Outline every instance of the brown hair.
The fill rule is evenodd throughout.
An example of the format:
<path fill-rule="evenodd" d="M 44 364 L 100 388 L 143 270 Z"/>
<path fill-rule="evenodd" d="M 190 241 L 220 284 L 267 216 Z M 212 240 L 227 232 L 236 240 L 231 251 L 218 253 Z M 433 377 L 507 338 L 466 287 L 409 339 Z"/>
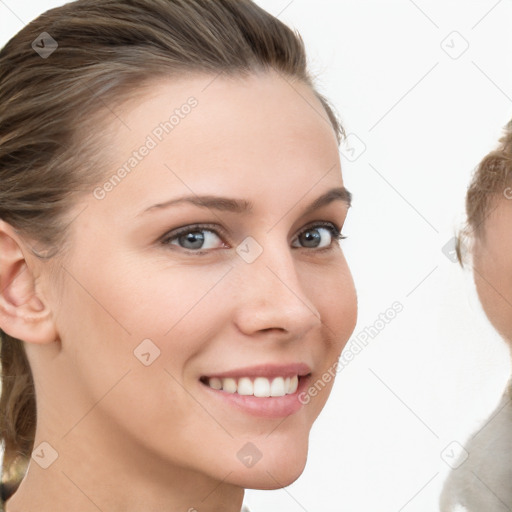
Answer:
<path fill-rule="evenodd" d="M 193 73 L 244 75 L 258 71 L 275 70 L 285 79 L 298 80 L 310 86 L 325 109 L 339 144 L 345 133 L 328 101 L 315 90 L 312 77 L 308 71 L 304 46 L 300 35 L 249 0 L 79 0 L 44 13 L 13 37 L 0 52 L 0 218 L 12 225 L 21 235 L 36 241 L 42 250 L 31 249 L 36 257 L 48 260 L 62 253 L 66 236 L 67 214 L 76 197 L 89 192 L 100 181 L 108 165 L 99 159 L 97 148 L 102 142 L 97 120 L 115 120 L 115 108 L 158 77 L 170 77 Z M 2 481 L 10 486 L 6 494 L 10 495 L 20 483 L 33 447 L 36 422 L 36 399 L 31 372 L 22 342 L 0 330 L 2 377 L 0 432 L 4 445 Z"/>
<path fill-rule="evenodd" d="M 466 225 L 458 236 L 457 253 L 459 264 L 463 265 L 466 253 L 470 252 L 467 247 L 474 237 L 484 237 L 484 224 L 486 219 L 492 211 L 493 199 L 502 196 L 512 199 L 512 188 L 508 188 L 512 183 L 512 120 L 505 126 L 503 134 L 499 141 L 498 147 L 486 155 L 476 168 L 466 195 L 466 212 L 467 220 Z"/>

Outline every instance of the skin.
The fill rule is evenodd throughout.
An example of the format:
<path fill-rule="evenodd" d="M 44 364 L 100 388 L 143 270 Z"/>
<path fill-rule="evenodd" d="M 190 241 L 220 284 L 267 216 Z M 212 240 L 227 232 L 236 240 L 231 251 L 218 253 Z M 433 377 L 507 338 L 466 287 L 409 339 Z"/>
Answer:
<path fill-rule="evenodd" d="M 497 196 L 489 207 L 489 212 L 478 235 L 475 239 L 473 252 L 474 278 L 478 294 L 483 308 L 489 320 L 495 328 L 508 343 L 512 345 L 512 260 L 509 256 L 512 252 L 512 235 L 510 231 L 510 219 L 512 215 L 512 202 L 504 197 Z"/>
<path fill-rule="evenodd" d="M 38 419 L 35 447 L 46 441 L 59 453 L 56 461 L 44 470 L 32 461 L 26 477 L 7 506 L 8 512 L 75 511 L 79 512 L 160 510 L 240 511 L 244 488 L 278 489 L 296 480 L 305 466 L 310 428 L 327 400 L 332 380 L 307 405 L 286 418 L 255 417 L 212 398 L 199 377 L 258 364 L 305 362 L 312 369 L 311 382 L 315 382 L 333 365 L 355 327 L 357 306 L 354 285 L 340 245 L 325 229 L 319 229 L 327 250 L 301 246 L 297 236 L 313 223 L 326 222 L 342 227 L 349 206 L 339 198 L 306 215 L 305 207 L 329 189 L 343 186 L 337 140 L 319 101 L 305 84 L 288 82 L 272 72 L 245 78 L 199 76 L 155 83 L 140 99 L 115 110 L 130 130 L 114 119 L 104 128 L 105 156 L 114 162 L 109 177 L 174 109 L 194 95 L 200 104 L 101 201 L 88 193 L 70 214 L 69 251 L 52 267 L 33 258 L 24 240 L 3 221 L 0 226 L 1 275 L 3 284 L 0 321 L 3 330 L 24 340 L 36 384 Z M 140 214 L 151 205 L 190 194 L 214 194 L 253 202 L 250 213 L 233 213 L 184 204 Z M 218 229 L 204 255 L 160 241 L 165 234 L 196 223 L 213 223 Z M 160 349 L 160 356 L 146 367 L 132 353 L 148 337 Z M 250 265 L 237 254 L 236 247 L 250 235 L 264 250 Z M 236 454 L 249 441 L 262 453 L 261 461 L 248 469 Z M 51 279 L 50 267 L 56 269 L 59 279 Z"/>

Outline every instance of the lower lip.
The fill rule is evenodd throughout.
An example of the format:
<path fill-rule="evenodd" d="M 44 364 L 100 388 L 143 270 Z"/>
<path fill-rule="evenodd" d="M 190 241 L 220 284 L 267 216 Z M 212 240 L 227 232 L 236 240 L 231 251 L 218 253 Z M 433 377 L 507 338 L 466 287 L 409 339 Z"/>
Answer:
<path fill-rule="evenodd" d="M 240 395 L 237 393 L 230 393 L 220 390 L 216 390 L 205 384 L 201 384 L 207 392 L 211 393 L 215 397 L 236 408 L 244 412 L 255 416 L 269 418 L 281 418 L 289 416 L 299 411 L 304 405 L 299 401 L 298 397 L 301 392 L 307 388 L 308 383 L 310 376 L 299 377 L 298 387 L 295 393 L 279 397 L 257 397 L 250 395 Z"/>

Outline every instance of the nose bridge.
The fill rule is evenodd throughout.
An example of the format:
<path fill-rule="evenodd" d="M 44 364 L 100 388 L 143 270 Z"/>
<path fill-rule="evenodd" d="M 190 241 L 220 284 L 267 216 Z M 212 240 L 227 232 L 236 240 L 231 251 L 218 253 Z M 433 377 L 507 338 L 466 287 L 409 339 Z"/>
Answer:
<path fill-rule="evenodd" d="M 242 288 L 239 292 L 239 306 L 237 318 L 240 329 L 248 331 L 264 330 L 275 328 L 291 332 L 305 332 L 320 323 L 320 314 L 302 287 L 292 250 L 287 244 L 277 240 L 278 237 L 266 236 L 264 244 L 259 245 L 254 239 L 242 242 L 237 251 L 242 260 L 238 262 L 238 269 L 241 278 Z"/>

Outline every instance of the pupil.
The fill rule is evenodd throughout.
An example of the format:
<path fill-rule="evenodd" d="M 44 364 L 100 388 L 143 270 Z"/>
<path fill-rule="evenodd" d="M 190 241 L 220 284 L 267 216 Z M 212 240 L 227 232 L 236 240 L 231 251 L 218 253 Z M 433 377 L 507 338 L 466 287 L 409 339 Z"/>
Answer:
<path fill-rule="evenodd" d="M 320 243 L 321 239 L 321 237 L 317 230 L 313 231 L 308 231 L 303 234 L 303 245 L 310 247 L 315 247 Z"/>
<path fill-rule="evenodd" d="M 196 249 L 201 247 L 204 241 L 204 234 L 201 232 L 191 232 L 181 237 L 181 242 L 190 244 L 193 246 L 189 246 L 185 248 L 189 248 Z"/>

